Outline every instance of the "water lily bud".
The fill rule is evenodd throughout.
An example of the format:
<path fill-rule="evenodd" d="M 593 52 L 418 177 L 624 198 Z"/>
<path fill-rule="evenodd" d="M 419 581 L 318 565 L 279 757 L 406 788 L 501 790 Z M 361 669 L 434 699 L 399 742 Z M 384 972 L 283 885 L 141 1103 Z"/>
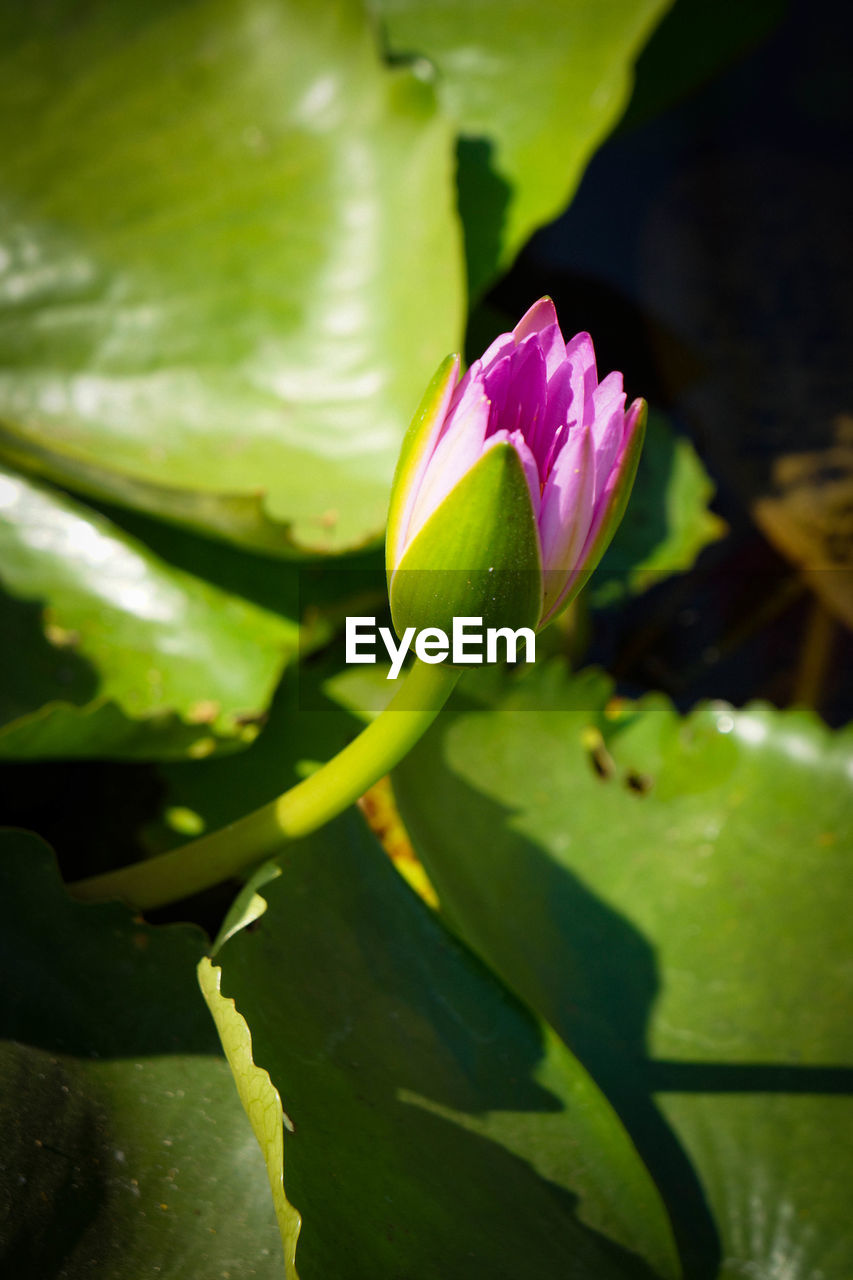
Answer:
<path fill-rule="evenodd" d="M 552 301 L 545 297 L 533 305 L 511 333 L 501 334 L 458 382 L 459 357 L 449 357 L 438 370 L 403 443 L 392 490 L 386 546 L 390 602 L 395 629 L 437 627 L 449 633 L 454 616 L 482 616 L 485 626 L 544 627 L 566 607 L 597 565 L 622 516 L 634 479 L 646 421 L 646 402 L 636 399 L 626 411 L 621 372 L 612 372 L 599 383 L 592 341 L 586 332 L 564 342 Z"/>

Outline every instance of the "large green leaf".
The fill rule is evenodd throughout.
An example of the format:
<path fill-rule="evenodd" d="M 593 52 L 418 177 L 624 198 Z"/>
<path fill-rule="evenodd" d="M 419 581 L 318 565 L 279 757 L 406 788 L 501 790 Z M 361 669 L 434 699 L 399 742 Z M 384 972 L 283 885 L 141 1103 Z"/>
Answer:
<path fill-rule="evenodd" d="M 36 7 L 3 5 L 0 16 L 0 449 L 7 458 L 84 489 L 277 552 L 296 544 L 327 550 L 354 545 L 381 532 L 393 466 L 405 426 L 438 359 L 459 342 L 462 284 L 458 226 L 453 209 L 451 135 L 428 85 L 407 70 L 383 68 L 359 0 L 337 0 L 318 6 L 307 0 L 157 0 L 151 4 L 51 0 Z"/>
<path fill-rule="evenodd" d="M 361 721 L 324 697 L 321 686 L 328 663 L 322 662 L 288 668 L 274 698 L 262 733 L 243 751 L 213 755 L 203 759 L 159 763 L 157 773 L 162 785 L 162 815 L 141 834 L 144 845 L 153 852 L 163 852 L 180 842 L 176 835 L 186 837 L 218 829 L 274 799 L 320 764 L 334 756 L 364 727 Z M 383 679 L 384 692 L 394 689 L 393 682 Z"/>
<path fill-rule="evenodd" d="M 704 547 L 724 536 L 726 524 L 708 508 L 715 488 L 690 440 L 676 434 L 665 417 L 654 413 L 650 416 L 636 480 L 623 520 L 586 592 L 591 604 L 603 607 L 620 601 L 628 595 L 639 593 L 674 573 L 689 570 Z"/>
<path fill-rule="evenodd" d="M 213 1017 L 236 1085 L 239 1098 L 250 1121 L 264 1158 L 283 1246 L 287 1280 L 298 1280 L 295 1264 L 295 1252 L 302 1218 L 286 1198 L 283 1180 L 283 1155 L 285 1118 L 279 1095 L 268 1074 L 254 1062 L 251 1037 L 248 1025 L 236 1009 L 234 1001 L 222 997 L 219 987 L 221 970 L 213 966 L 207 956 L 198 965 L 199 985 Z M 259 913 L 264 903 L 260 899 Z M 293 1123 L 287 1118 L 288 1127 Z"/>
<path fill-rule="evenodd" d="M 0 467 L 0 581 L 7 594 L 0 599 L 0 619 L 10 660 L 4 666 L 0 688 L 0 757 L 201 755 L 257 729 L 249 723 L 264 713 L 286 659 L 297 650 L 298 624 L 168 564 L 105 517 L 58 492 Z M 289 602 L 296 613 L 295 574 Z"/>
<path fill-rule="evenodd" d="M 289 1119 L 284 1146 L 284 1187 L 303 1217 L 296 1262 L 302 1280 L 413 1277 L 423 1280 L 478 1276 L 581 1280 L 650 1275 L 639 1253 L 662 1275 L 675 1274 L 673 1246 L 656 1190 L 612 1111 L 590 1079 L 554 1035 L 536 1021 L 460 946 L 405 884 L 354 813 L 312 838 L 289 847 L 280 861 L 281 875 L 259 889 L 268 906 L 260 916 L 252 886 L 251 929 L 231 933 L 215 956 L 223 991 L 251 1030 L 255 1063 L 268 1070 Z"/>
<path fill-rule="evenodd" d="M 558 1029 L 613 1101 L 665 1194 L 691 1275 L 823 1277 L 839 1280 L 853 1271 L 848 1193 L 853 1145 L 853 1084 L 850 1010 L 853 964 L 849 916 L 853 822 L 853 741 L 849 732 L 834 738 L 810 714 L 709 706 L 682 721 L 663 698 L 652 697 L 634 706 L 608 702 L 610 683 L 592 673 L 568 682 L 557 668 L 543 668 L 494 709 L 464 710 L 443 720 L 396 772 L 395 788 L 405 821 L 450 922 L 528 1003 Z"/>
<path fill-rule="evenodd" d="M 464 5 L 452 0 L 372 0 L 384 23 L 388 45 L 393 54 L 422 55 L 435 64 L 438 99 L 461 133 L 459 156 L 460 209 L 465 223 L 470 290 L 477 294 L 509 261 L 536 227 L 556 216 L 570 199 L 594 150 L 618 119 L 630 95 L 633 60 L 671 0 L 542 0 L 533 6 L 525 0 L 482 0 Z"/>
<path fill-rule="evenodd" d="M 5 832 L 0 839 L 0 1083 L 0 1271 L 9 1276 L 136 1280 L 153 1274 L 166 1280 L 219 1280 L 227 1274 L 276 1280 L 282 1275 L 281 1247 L 262 1160 L 196 985 L 195 969 L 204 947 L 200 932 L 182 927 L 151 929 L 118 905 L 83 907 L 68 899 L 45 844 L 24 832 Z"/>

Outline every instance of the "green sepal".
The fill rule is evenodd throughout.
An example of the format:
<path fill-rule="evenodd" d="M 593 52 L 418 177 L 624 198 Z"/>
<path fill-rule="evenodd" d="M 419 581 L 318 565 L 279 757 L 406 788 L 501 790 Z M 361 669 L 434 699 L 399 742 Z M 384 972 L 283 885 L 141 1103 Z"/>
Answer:
<path fill-rule="evenodd" d="M 585 552 L 581 571 L 566 596 L 543 620 L 543 625 L 549 625 L 565 610 L 587 583 L 600 562 L 623 518 L 636 476 L 645 436 L 648 414 L 648 405 L 643 399 L 630 441 L 619 463 L 619 472 L 614 483 L 605 517 L 592 545 Z"/>
<path fill-rule="evenodd" d="M 436 627 L 451 635 L 454 617 L 483 617 L 483 627 L 537 627 L 542 607 L 542 573 L 538 531 L 527 481 L 517 452 L 510 444 L 502 443 L 489 448 L 448 495 L 414 538 L 396 571 L 389 576 L 389 597 L 395 629 L 400 636 L 407 627 Z"/>
<path fill-rule="evenodd" d="M 438 419 L 444 416 L 458 377 L 459 356 L 451 354 L 443 360 L 428 386 L 403 440 L 391 488 L 386 536 L 386 563 L 389 574 L 393 571 L 399 554 L 398 545 L 404 532 L 401 526 L 407 499 Z"/>

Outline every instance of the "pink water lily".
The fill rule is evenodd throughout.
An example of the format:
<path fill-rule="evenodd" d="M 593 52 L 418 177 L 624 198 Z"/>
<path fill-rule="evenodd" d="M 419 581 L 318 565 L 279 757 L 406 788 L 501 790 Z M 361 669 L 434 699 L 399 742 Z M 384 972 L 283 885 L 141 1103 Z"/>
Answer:
<path fill-rule="evenodd" d="M 636 399 L 627 410 L 621 372 L 612 372 L 599 383 L 591 337 L 583 332 L 564 342 L 553 303 L 547 296 L 535 303 L 511 332 L 499 336 L 457 384 L 458 360 L 446 367 L 401 462 L 394 488 L 399 490 L 389 523 L 388 562 L 390 572 L 407 564 L 407 555 L 459 487 L 493 450 L 513 451 L 525 479 L 536 536 L 541 587 L 538 627 L 546 624 L 564 607 L 599 559 L 622 514 L 634 476 L 645 423 L 645 402 Z M 505 548 L 501 567 L 506 568 L 512 547 Z M 475 501 L 475 486 L 471 485 L 470 501 Z M 422 557 L 408 560 L 421 567 Z"/>

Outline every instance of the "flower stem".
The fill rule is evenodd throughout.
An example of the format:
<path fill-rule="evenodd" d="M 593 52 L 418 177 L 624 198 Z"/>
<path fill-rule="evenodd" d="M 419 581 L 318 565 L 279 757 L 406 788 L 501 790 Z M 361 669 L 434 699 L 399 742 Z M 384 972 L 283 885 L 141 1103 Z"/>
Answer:
<path fill-rule="evenodd" d="M 359 736 L 324 766 L 273 801 L 221 829 L 171 851 L 131 865 L 71 883 L 68 891 L 82 901 L 102 901 L 118 898 L 141 910 L 173 903 L 245 871 L 278 851 L 285 842 L 307 835 L 336 817 L 406 755 L 437 716 L 457 681 L 460 671 L 448 665 L 426 665 L 416 661 L 391 703 Z"/>

